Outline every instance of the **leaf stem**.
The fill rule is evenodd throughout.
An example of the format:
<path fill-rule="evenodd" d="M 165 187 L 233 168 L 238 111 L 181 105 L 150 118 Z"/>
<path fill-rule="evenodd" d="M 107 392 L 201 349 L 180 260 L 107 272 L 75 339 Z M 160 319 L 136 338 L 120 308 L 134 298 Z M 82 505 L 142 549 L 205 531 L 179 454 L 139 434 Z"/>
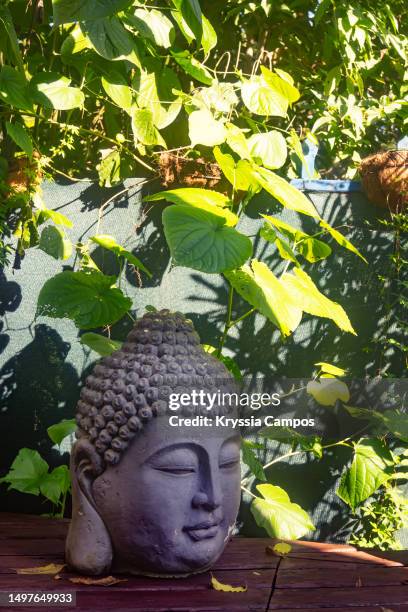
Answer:
<path fill-rule="evenodd" d="M 232 321 L 231 322 L 229 328 L 231 328 L 235 326 L 249 316 L 257 310 L 254 308 L 252 308 L 243 315 L 237 319 Z"/>
<path fill-rule="evenodd" d="M 256 498 L 256 495 L 255 495 L 248 489 L 244 486 L 243 486 L 241 482 L 241 490 L 245 491 L 245 492 L 251 496 L 251 497 Z"/>
<path fill-rule="evenodd" d="M 227 317 L 225 323 L 224 328 L 216 354 L 217 359 L 221 356 L 222 352 L 226 339 L 228 335 L 228 332 L 231 326 L 232 313 L 233 299 L 234 289 L 230 284 L 229 289 L 228 298 L 227 313 Z"/>

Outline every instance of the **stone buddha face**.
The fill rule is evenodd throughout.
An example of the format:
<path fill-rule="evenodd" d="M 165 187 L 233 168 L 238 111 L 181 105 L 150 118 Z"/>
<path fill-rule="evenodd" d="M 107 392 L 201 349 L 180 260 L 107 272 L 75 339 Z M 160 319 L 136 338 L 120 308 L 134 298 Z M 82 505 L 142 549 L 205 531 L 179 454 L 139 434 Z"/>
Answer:
<path fill-rule="evenodd" d="M 140 408 L 135 412 L 128 406 L 127 424 L 119 426 L 122 419 L 115 418 L 118 412 L 126 412 L 126 407 L 116 411 L 108 424 L 106 416 L 98 420 L 98 416 L 112 414 L 108 409 L 91 410 L 92 416 L 79 416 L 80 435 L 72 451 L 71 467 L 73 478 L 73 517 L 67 541 L 67 562 L 82 573 L 99 574 L 111 571 L 168 576 L 182 576 L 208 569 L 222 552 L 234 526 L 240 503 L 240 437 L 236 429 L 224 426 L 201 426 L 172 426 L 168 418 L 173 414 L 166 409 L 165 401 L 152 392 L 153 401 L 149 407 L 139 398 L 145 412 Z M 232 382 L 220 363 L 199 352 L 201 348 L 194 345 L 189 361 L 199 372 L 198 362 L 214 375 L 220 375 Z M 198 409 L 187 405 L 184 413 L 193 416 Z M 91 426 L 102 426 L 96 441 Z M 174 389 L 181 390 L 178 378 Z M 85 393 L 82 397 L 89 402 L 90 396 Z M 122 427 L 122 434 L 132 434 L 121 438 L 119 433 Z M 172 316 L 165 312 L 163 320 Z M 167 382 L 156 378 L 153 382 Z M 135 375 L 128 378 L 136 382 Z M 87 425 L 89 432 L 82 433 Z M 122 385 L 115 385 L 123 391 Z M 172 363 L 169 358 L 164 363 Z"/>

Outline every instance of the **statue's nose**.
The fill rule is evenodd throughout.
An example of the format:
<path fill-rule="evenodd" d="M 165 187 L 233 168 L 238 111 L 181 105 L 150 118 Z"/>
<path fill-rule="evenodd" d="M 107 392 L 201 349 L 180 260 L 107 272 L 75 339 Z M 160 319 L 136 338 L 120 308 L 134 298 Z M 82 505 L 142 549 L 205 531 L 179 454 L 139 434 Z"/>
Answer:
<path fill-rule="evenodd" d="M 198 491 L 194 496 L 192 500 L 192 504 L 194 508 L 203 508 L 208 511 L 212 511 L 221 505 L 221 499 L 217 496 L 210 495 L 202 491 Z"/>

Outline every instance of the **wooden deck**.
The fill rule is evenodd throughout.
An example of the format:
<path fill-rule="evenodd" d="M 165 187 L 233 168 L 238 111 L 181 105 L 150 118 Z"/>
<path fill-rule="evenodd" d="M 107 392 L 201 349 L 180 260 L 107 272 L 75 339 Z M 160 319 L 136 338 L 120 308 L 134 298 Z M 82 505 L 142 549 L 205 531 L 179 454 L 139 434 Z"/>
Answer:
<path fill-rule="evenodd" d="M 281 610 L 287 612 L 334 610 L 338 612 L 408 612 L 408 551 L 390 553 L 357 551 L 350 546 L 302 542 L 294 543 L 292 550 L 286 557 L 280 558 L 266 552 L 266 547 L 275 544 L 271 539 L 256 539 L 234 538 L 212 571 L 220 582 L 236 586 L 247 585 L 247 591 L 242 593 L 225 593 L 214 590 L 210 584 L 211 577 L 209 573 L 186 579 L 173 580 L 126 577 L 125 581 L 109 587 L 73 584 L 70 580 L 74 575 L 63 569 L 57 580 L 51 575 L 22 575 L 17 573 L 18 569 L 63 563 L 64 543 L 68 522 L 23 515 L 0 514 L 0 592 L 76 592 L 76 606 L 43 606 L 31 608 L 19 606 L 0 606 L 0 610 L 68 610 L 98 612 L 103 610 L 157 612 L 244 612 Z"/>

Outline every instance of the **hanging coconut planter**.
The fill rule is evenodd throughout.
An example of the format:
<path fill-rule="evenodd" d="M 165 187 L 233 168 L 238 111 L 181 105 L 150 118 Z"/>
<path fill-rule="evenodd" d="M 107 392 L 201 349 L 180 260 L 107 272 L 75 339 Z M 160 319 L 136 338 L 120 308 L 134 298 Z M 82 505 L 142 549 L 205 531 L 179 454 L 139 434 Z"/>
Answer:
<path fill-rule="evenodd" d="M 216 189 L 220 191 L 226 191 L 228 188 L 228 183 L 224 178 L 218 164 L 210 162 L 202 157 L 195 159 L 183 157 L 181 155 L 168 152 L 162 152 L 159 157 L 159 171 L 162 185 L 167 188 L 184 187 L 190 187 L 212 189 Z"/>
<path fill-rule="evenodd" d="M 381 207 L 386 208 L 394 212 L 400 212 L 407 207 L 408 201 L 408 150 L 393 150 L 376 153 L 366 158 L 361 162 L 360 169 L 360 173 L 363 187 L 369 200 L 373 203 Z"/>

